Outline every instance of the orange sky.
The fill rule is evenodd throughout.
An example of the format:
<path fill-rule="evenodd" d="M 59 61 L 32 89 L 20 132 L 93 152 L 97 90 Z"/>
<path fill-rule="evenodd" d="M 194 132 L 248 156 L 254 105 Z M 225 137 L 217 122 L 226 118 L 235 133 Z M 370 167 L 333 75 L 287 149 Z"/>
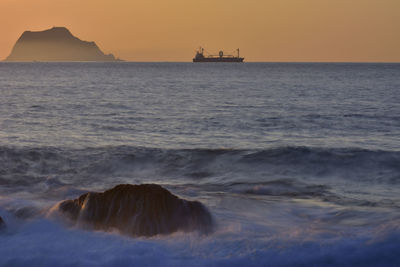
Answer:
<path fill-rule="evenodd" d="M 57 26 L 65 26 L 76 36 L 84 40 L 95 41 L 104 52 L 111 53 L 125 60 L 142 61 L 190 61 L 197 47 L 201 45 L 211 52 L 218 52 L 219 48 L 231 52 L 239 46 L 247 61 L 337 61 L 400 62 L 400 0 L 205 0 L 201 1 L 185 0 L 0 0 L 0 59 L 4 59 L 10 52 L 14 43 L 25 30 L 42 30 Z"/>

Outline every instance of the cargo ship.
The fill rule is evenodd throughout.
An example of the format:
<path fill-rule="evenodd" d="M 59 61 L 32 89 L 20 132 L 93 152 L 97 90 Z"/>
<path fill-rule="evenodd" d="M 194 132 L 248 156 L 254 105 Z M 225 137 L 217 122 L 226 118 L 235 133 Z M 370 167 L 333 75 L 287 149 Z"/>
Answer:
<path fill-rule="evenodd" d="M 239 49 L 235 50 L 237 51 L 237 56 L 231 55 L 224 55 L 224 51 L 220 51 L 218 55 L 209 55 L 205 56 L 204 51 L 205 53 L 204 48 L 200 47 L 198 51 L 196 51 L 196 55 L 193 59 L 193 62 L 242 62 L 244 61 L 244 57 L 240 57 L 240 51 Z"/>

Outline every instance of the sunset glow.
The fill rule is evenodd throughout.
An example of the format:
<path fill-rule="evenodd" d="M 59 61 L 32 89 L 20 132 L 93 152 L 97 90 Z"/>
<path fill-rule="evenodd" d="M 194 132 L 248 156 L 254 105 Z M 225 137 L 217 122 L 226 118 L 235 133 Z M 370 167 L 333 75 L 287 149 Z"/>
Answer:
<path fill-rule="evenodd" d="M 76 36 L 84 40 L 94 41 L 107 53 L 112 53 L 121 58 L 134 61 L 190 61 L 197 46 L 204 46 L 211 54 L 220 50 L 233 51 L 240 46 L 247 61 L 349 61 L 396 62 L 400 61 L 400 15 L 399 17 L 400 4 L 398 0 L 268 0 L 263 1 L 255 0 L 241 1 L 243 0 L 196 1 L 178 0 L 162 1 L 88 0 L 84 1 L 72 0 L 1 0 L 0 5 L 0 58 L 4 59 L 10 52 L 16 40 L 26 30 L 42 30 L 57 26 L 65 26 Z"/>

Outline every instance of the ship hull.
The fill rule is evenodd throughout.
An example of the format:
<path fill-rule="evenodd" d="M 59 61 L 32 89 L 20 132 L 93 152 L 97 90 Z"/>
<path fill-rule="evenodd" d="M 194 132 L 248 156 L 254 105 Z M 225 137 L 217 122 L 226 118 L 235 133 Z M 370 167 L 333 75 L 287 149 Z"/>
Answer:
<path fill-rule="evenodd" d="M 210 58 L 204 57 L 206 58 L 195 58 L 194 57 L 193 62 L 202 62 L 200 63 L 209 62 L 222 62 L 235 63 L 239 63 L 243 62 L 244 58 L 237 57 L 225 58 Z"/>

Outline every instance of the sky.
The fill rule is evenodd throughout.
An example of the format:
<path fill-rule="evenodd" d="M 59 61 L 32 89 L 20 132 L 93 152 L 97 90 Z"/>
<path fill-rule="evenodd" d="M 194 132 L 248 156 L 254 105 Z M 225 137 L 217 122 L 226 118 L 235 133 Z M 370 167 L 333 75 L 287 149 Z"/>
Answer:
<path fill-rule="evenodd" d="M 112 53 L 121 59 L 133 61 L 191 61 L 198 47 L 203 46 L 207 52 L 214 54 L 223 49 L 227 53 L 239 48 L 246 61 L 295 62 L 400 62 L 400 0 L 205 0 L 201 1 L 185 0 L 0 0 L 0 60 L 7 57 L 16 41 L 25 30 L 38 31 L 58 26 L 67 27 L 74 35 L 83 40 L 96 42 L 104 53 Z"/>

